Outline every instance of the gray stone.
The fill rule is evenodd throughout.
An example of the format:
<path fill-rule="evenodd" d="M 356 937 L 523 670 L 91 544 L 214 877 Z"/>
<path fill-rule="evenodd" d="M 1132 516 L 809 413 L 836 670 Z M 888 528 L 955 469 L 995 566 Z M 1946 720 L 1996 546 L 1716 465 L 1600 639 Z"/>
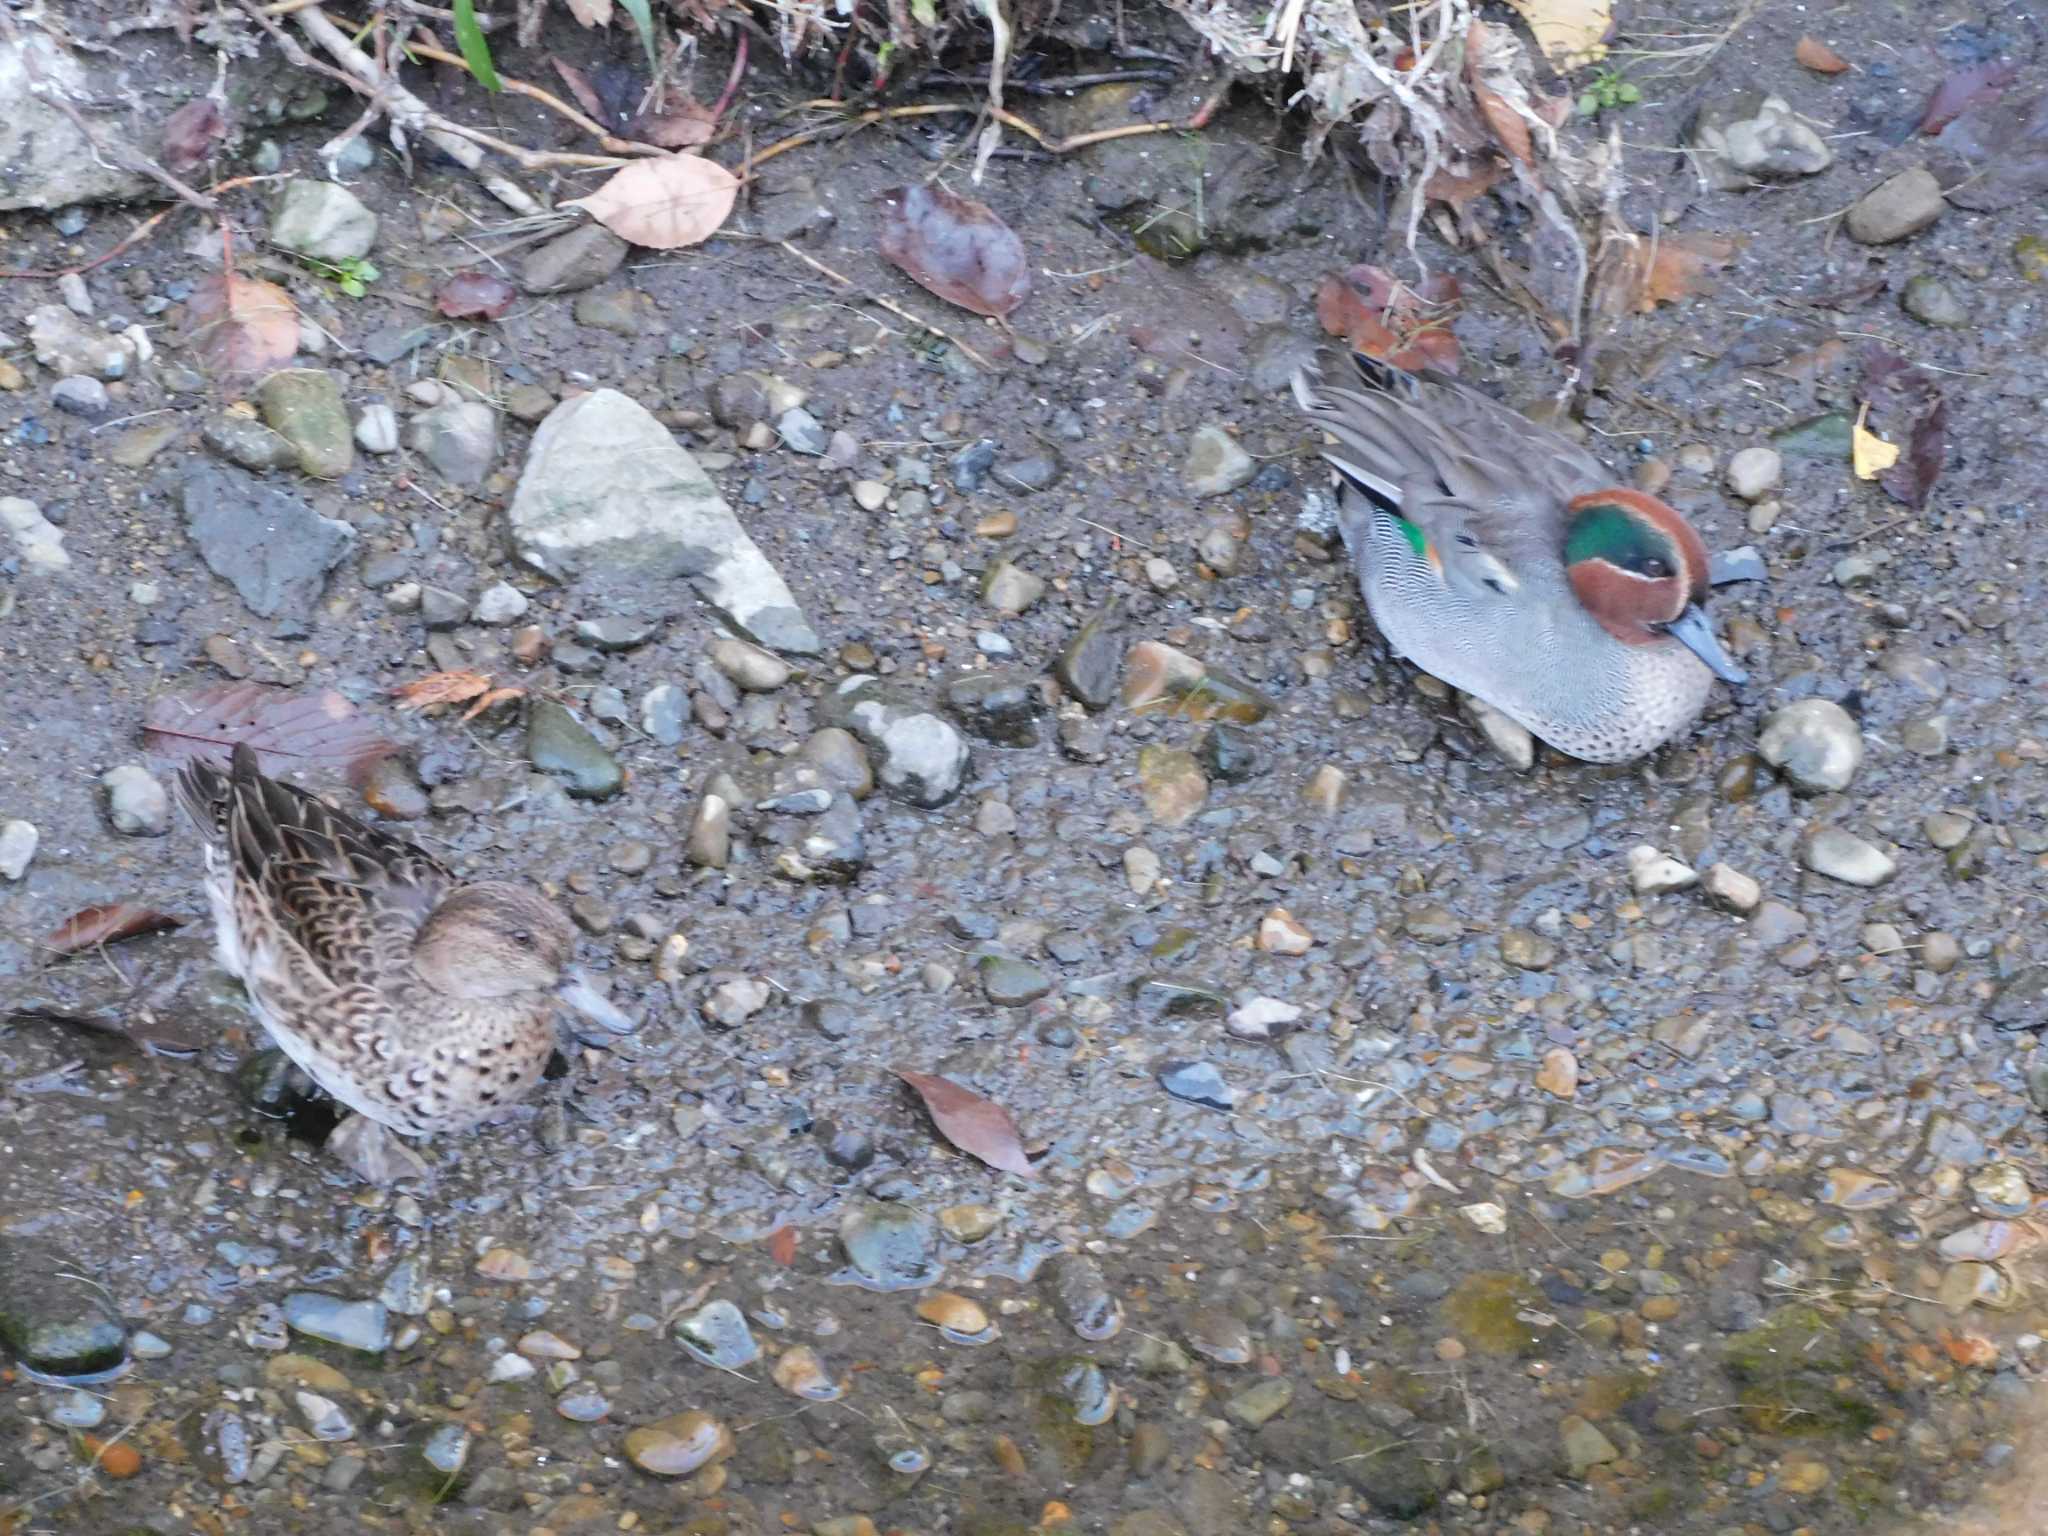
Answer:
<path fill-rule="evenodd" d="M 1861 730 L 1845 709 L 1829 700 L 1808 698 L 1783 706 L 1766 718 L 1758 744 L 1758 754 L 1803 793 L 1814 794 L 1844 790 L 1852 782 L 1863 760 L 1864 749 Z"/>
<path fill-rule="evenodd" d="M 564 777 L 568 793 L 575 798 L 605 799 L 617 793 L 623 785 L 623 771 L 614 756 L 565 707 L 543 698 L 533 702 L 528 719 L 528 757 L 535 769 Z"/>
<path fill-rule="evenodd" d="M 80 1260 L 42 1242 L 0 1235 L 0 1351 L 47 1377 L 87 1382 L 108 1377 L 126 1365 L 128 1347 L 125 1331 L 99 1286 L 80 1276 Z"/>
<path fill-rule="evenodd" d="M 1000 615 L 1015 617 L 1026 612 L 1042 598 L 1047 584 L 1043 578 L 1004 558 L 991 563 L 984 574 L 981 589 L 983 600 Z"/>
<path fill-rule="evenodd" d="M 641 700 L 640 719 L 642 730 L 660 744 L 671 747 L 681 742 L 688 709 L 688 698 L 683 689 L 673 684 L 660 684 L 648 690 Z"/>
<path fill-rule="evenodd" d="M 1709 899 L 1725 910 L 1738 915 L 1746 915 L 1756 909 L 1762 898 L 1761 886 L 1755 879 L 1734 869 L 1726 863 L 1716 862 L 1703 873 L 1702 887 Z"/>
<path fill-rule="evenodd" d="M 510 584 L 501 581 L 484 590 L 477 599 L 474 608 L 474 616 L 477 623 L 493 626 L 510 624 L 525 615 L 530 604 L 526 596 Z"/>
<path fill-rule="evenodd" d="M 286 183 L 272 216 L 268 238 L 274 246 L 333 266 L 365 258 L 374 244 L 378 230 L 378 217 L 349 190 L 333 182 L 295 178 Z"/>
<path fill-rule="evenodd" d="M 420 615 L 429 630 L 450 630 L 466 622 L 470 615 L 470 603 L 461 594 L 434 586 L 423 586 L 420 595 Z"/>
<path fill-rule="evenodd" d="M 163 786 L 141 765 L 129 764 L 112 769 L 102 776 L 101 782 L 108 795 L 109 816 L 115 831 L 130 836 L 159 836 L 168 831 L 170 822 L 169 798 Z"/>
<path fill-rule="evenodd" d="M 1879 886 L 1891 879 L 1896 871 L 1896 862 L 1880 848 L 1860 837 L 1836 827 L 1823 825 L 1812 829 L 1800 843 L 1800 860 L 1810 870 L 1841 882 L 1864 887 Z"/>
<path fill-rule="evenodd" d="M 496 459 L 498 444 L 497 414 L 489 405 L 473 400 L 451 400 L 421 414 L 411 421 L 408 436 L 411 449 L 425 457 L 450 484 L 472 490 L 487 478 Z"/>
<path fill-rule="evenodd" d="M 783 412 L 777 422 L 777 431 L 785 445 L 796 453 L 814 457 L 824 455 L 830 440 L 829 435 L 812 414 L 800 407 Z"/>
<path fill-rule="evenodd" d="M 1046 996 L 1052 990 L 1053 978 L 1036 966 L 1010 956 L 993 954 L 983 956 L 977 965 L 984 994 L 990 1003 L 1003 1007 L 1020 1007 Z"/>
<path fill-rule="evenodd" d="M 1114 601 L 1090 618 L 1065 647 L 1051 670 L 1065 691 L 1093 712 L 1104 709 L 1116 700 L 1125 651 L 1117 630 L 1118 607 Z"/>
<path fill-rule="evenodd" d="M 249 470 L 262 471 L 291 467 L 298 462 L 298 451 L 289 441 L 254 417 L 226 412 L 209 417 L 202 426 L 201 439 L 205 446 L 230 462 Z"/>
<path fill-rule="evenodd" d="M 522 265 L 519 284 L 531 295 L 572 291 L 591 287 L 612 275 L 623 263 L 630 249 L 628 242 L 595 222 L 581 225 L 532 250 Z"/>
<path fill-rule="evenodd" d="M 261 617 L 306 617 L 319 596 L 328 573 L 348 555 L 356 536 L 352 525 L 320 516 L 298 499 L 264 485 L 241 472 L 195 460 L 185 471 L 182 492 L 187 532 L 212 571 L 232 584 L 250 610 Z"/>
<path fill-rule="evenodd" d="M 1723 190 L 1738 190 L 1751 184 L 1751 178 L 1786 179 L 1817 174 L 1833 164 L 1832 150 L 1816 130 L 1793 113 L 1784 100 L 1747 90 L 1703 108 L 1693 121 L 1687 142 L 1704 159 L 1710 180 Z"/>
<path fill-rule="evenodd" d="M 78 204 L 134 200 L 154 191 L 156 183 L 131 168 L 142 160 L 121 127 L 127 112 L 118 93 L 97 88 L 77 59 L 44 27 L 24 25 L 0 36 L 0 127 L 0 210 L 63 208 Z M 90 136 L 52 98 L 68 101 L 90 126 Z M 101 101 L 118 108 L 112 112 L 98 109 Z"/>
<path fill-rule="evenodd" d="M 50 398 L 54 406 L 70 414 L 93 418 L 103 415 L 111 405 L 106 386 L 93 376 L 81 374 L 60 379 L 52 388 Z"/>
<path fill-rule="evenodd" d="M 1851 238 L 1863 244 L 1886 244 L 1902 240 L 1934 224 L 1945 208 L 1940 181 L 1923 166 L 1901 171 L 1869 191 L 1850 208 L 1845 219 L 1845 229 Z"/>
<path fill-rule="evenodd" d="M 641 405 L 608 388 L 572 398 L 554 408 L 537 432 L 507 518 L 513 544 L 522 562 L 560 582 L 586 582 L 609 597 L 633 589 L 660 601 L 676 577 L 688 577 L 701 596 L 747 636 L 774 650 L 815 655 L 822 647 L 782 578 L 742 527 L 696 460 Z"/>
<path fill-rule="evenodd" d="M 1935 275 L 1922 273 L 1909 280 L 1900 294 L 1900 305 L 1909 315 L 1927 325 L 1948 328 L 1960 327 L 1970 323 L 1970 311 L 1949 283 Z"/>
<path fill-rule="evenodd" d="M 68 569 L 71 563 L 70 556 L 61 548 L 65 533 L 49 521 L 35 503 L 19 497 L 0 497 L 0 525 L 11 537 L 25 567 L 32 570 L 56 571 Z"/>
<path fill-rule="evenodd" d="M 1227 493 L 1245 486 L 1257 474 L 1257 466 L 1243 447 L 1220 426 L 1204 425 L 1192 434 L 1182 473 L 1183 486 L 1192 495 L 1205 497 Z"/>
<path fill-rule="evenodd" d="M 741 690 L 749 692 L 770 692 L 785 685 L 793 674 L 790 665 L 772 653 L 748 642 L 729 637 L 723 637 L 710 645 L 709 656 L 714 665 Z"/>
<path fill-rule="evenodd" d="M 2030 965 L 2021 968 L 1999 984 L 1983 1009 L 1987 1020 L 2002 1029 L 2036 1029 L 2048 1022 L 2048 966 Z M 2048 1111 L 2048 1103 L 2043 1103 L 2042 1108 Z"/>

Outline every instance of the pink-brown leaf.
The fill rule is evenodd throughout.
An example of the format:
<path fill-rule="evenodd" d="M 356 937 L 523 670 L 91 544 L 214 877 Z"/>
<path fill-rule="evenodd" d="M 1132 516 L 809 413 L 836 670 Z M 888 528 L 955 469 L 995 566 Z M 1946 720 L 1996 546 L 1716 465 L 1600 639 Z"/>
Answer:
<path fill-rule="evenodd" d="M 954 1146 L 997 1169 L 1034 1177 L 1035 1169 L 1026 1156 L 1016 1127 L 1007 1109 L 947 1078 L 898 1068 L 891 1070 L 919 1094 L 940 1133 Z"/>
<path fill-rule="evenodd" d="M 198 280 L 186 307 L 185 340 L 221 382 L 254 380 L 281 367 L 295 355 L 299 339 L 299 315 L 290 294 L 273 284 L 227 271 Z"/>
<path fill-rule="evenodd" d="M 177 928 L 184 923 L 184 919 L 133 903 L 123 901 L 105 905 L 86 908 L 72 915 L 42 940 L 42 947 L 59 957 L 145 934 Z"/>
<path fill-rule="evenodd" d="M 297 691 L 246 681 L 207 689 L 187 695 L 158 695 L 145 714 L 143 745 L 154 757 L 173 763 L 196 757 L 225 764 L 236 744 L 246 742 L 256 750 L 264 772 L 325 766 L 337 769 L 353 779 L 396 750 L 396 744 L 378 733 L 343 696 L 330 690 Z"/>
<path fill-rule="evenodd" d="M 1980 100 L 1995 99 L 2016 76 L 2016 66 L 2004 61 L 1994 61 L 1954 72 L 1947 77 L 1931 96 L 1918 127 L 1918 133 L 1927 136 L 1936 135 Z"/>
<path fill-rule="evenodd" d="M 445 317 L 496 320 L 508 310 L 518 297 L 518 289 L 507 280 L 494 274 L 469 269 L 455 273 L 438 289 L 435 296 L 436 308 Z"/>
<path fill-rule="evenodd" d="M 716 135 L 717 123 L 711 109 L 696 101 L 685 98 L 660 114 L 643 114 L 635 117 L 626 128 L 627 136 L 664 148 L 675 150 L 698 147 L 709 142 Z"/>
<path fill-rule="evenodd" d="M 653 249 L 678 249 L 698 244 L 718 231 L 732 210 L 740 183 L 729 170 L 700 156 L 678 154 L 637 160 L 622 168 L 590 195 L 565 202 L 564 206 L 581 207 L 594 219 L 630 243 Z"/>
<path fill-rule="evenodd" d="M 974 313 L 1000 318 L 1015 311 L 1031 293 L 1031 270 L 1020 238 L 984 203 L 959 197 L 941 188 L 913 185 L 883 192 L 879 248 L 882 255 L 930 292 Z"/>
<path fill-rule="evenodd" d="M 1865 350 L 1863 395 L 1869 404 L 1869 425 L 1888 441 L 1904 446 L 1898 461 L 1879 475 L 1878 482 L 1895 501 L 1916 510 L 1924 508 L 1944 464 L 1946 449 L 1946 400 L 1935 375 L 1873 343 Z"/>
<path fill-rule="evenodd" d="M 165 166 L 177 175 L 186 175 L 203 164 L 225 136 L 229 124 L 219 104 L 210 98 L 200 96 L 177 109 L 165 120 L 162 138 L 162 153 Z"/>

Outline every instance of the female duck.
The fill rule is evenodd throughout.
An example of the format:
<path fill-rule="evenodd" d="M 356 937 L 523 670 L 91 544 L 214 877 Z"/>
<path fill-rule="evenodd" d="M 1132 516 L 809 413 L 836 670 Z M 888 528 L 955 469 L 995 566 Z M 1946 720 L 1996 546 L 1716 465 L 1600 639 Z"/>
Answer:
<path fill-rule="evenodd" d="M 1678 511 L 1649 494 L 1613 485 L 1611 471 L 1562 436 L 1447 378 L 1411 376 L 1359 357 L 1353 387 L 1330 387 L 1297 375 L 1296 399 L 1335 441 L 1323 454 L 1342 478 L 1339 523 L 1372 618 L 1394 650 L 1431 674 L 1493 706 L 1566 755 L 1596 762 L 1622 762 L 1646 754 L 1692 724 L 1703 710 L 1715 675 L 1732 684 L 1747 681 L 1717 640 L 1701 607 L 1709 586 L 1709 558 L 1701 537 Z"/>
<path fill-rule="evenodd" d="M 529 886 L 500 882 L 463 883 L 430 856 L 259 772 L 256 752 L 241 743 L 228 773 L 196 759 L 179 774 L 178 796 L 205 836 L 205 879 L 221 963 L 245 983 L 259 1019 L 283 1051 L 332 1096 L 371 1121 L 412 1136 L 472 1127 L 525 1095 L 539 1081 L 556 1041 L 555 1008 L 564 1001 L 617 1030 L 632 1026 L 567 968 L 575 940 L 571 926 L 555 905 Z"/>

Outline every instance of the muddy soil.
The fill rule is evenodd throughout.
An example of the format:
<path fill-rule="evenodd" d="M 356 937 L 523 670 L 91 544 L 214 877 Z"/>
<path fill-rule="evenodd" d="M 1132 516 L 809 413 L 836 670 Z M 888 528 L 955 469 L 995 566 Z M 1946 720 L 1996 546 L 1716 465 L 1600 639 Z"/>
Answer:
<path fill-rule="evenodd" d="M 1315 284 L 1333 267 L 1403 257 L 1372 180 L 1295 154 L 1300 130 L 1243 93 L 1202 133 L 998 158 L 976 190 L 952 120 L 905 119 L 781 156 L 718 238 L 473 325 L 439 320 L 429 296 L 504 220 L 466 173 L 380 149 L 353 187 L 382 222 L 364 298 L 260 251 L 257 203 L 243 245 L 317 323 L 346 402 L 419 412 L 419 383 L 453 378 L 501 408 L 495 465 L 466 493 L 412 451 L 362 455 L 339 481 L 271 469 L 261 482 L 355 528 L 353 550 L 302 613 L 259 619 L 187 536 L 184 486 L 231 401 L 183 374 L 178 311 L 203 268 L 189 214 L 84 280 L 96 316 L 141 320 L 158 348 L 97 417 L 66 412 L 23 340 L 54 282 L 1 290 L 0 492 L 33 501 L 62 534 L 61 570 L 0 549 L 0 820 L 32 823 L 39 846 L 4 896 L 0 975 L 12 1007 L 97 1017 L 100 1029 L 18 1016 L 0 1030 L 0 1317 L 63 1326 L 75 1383 L 8 1374 L 0 1391 L 0 1530 L 865 1532 L 1652 1531 L 1906 1531 L 1996 1485 L 2022 1510 L 2046 1326 L 2035 1220 L 2048 1126 L 2031 1096 L 2048 835 L 2039 518 L 2048 325 L 2024 247 L 2040 212 L 1955 208 L 1896 244 L 1858 244 L 1835 216 L 1919 153 L 1911 132 L 1934 82 L 1993 57 L 2040 84 L 2039 33 L 2016 9 L 1856 5 L 1819 16 L 1768 7 L 1711 52 L 1628 63 L 1645 100 L 1620 110 L 1636 227 L 1747 237 L 1712 291 L 1627 322 L 1583 428 L 1618 476 L 1661 485 L 1719 551 L 1753 544 L 1769 575 L 1713 601 L 1753 679 L 1648 762 L 1602 769 L 1545 754 L 1517 772 L 1456 705 L 1379 642 L 1340 557 L 1300 519 L 1327 483 L 1283 380 L 1316 343 Z M 192 829 L 117 830 L 102 775 L 136 762 L 149 701 L 242 678 L 339 691 L 406 749 L 373 804 L 462 872 L 532 878 L 574 905 L 583 963 L 643 1025 L 605 1050 L 573 1043 L 536 1097 L 482 1131 L 421 1144 L 429 1177 L 374 1188 L 339 1167 L 210 954 Z M 503 523 L 535 422 L 557 399 L 599 387 L 655 410 L 716 482 L 823 640 L 780 685 L 739 693 L 706 661 L 722 627 L 691 599 L 621 647 L 604 590 L 547 584 L 513 559 Z M 707 783 L 767 786 L 866 672 L 932 709 L 963 672 L 1024 685 L 944 806 L 865 797 L 852 879 L 792 878 L 790 818 L 741 809 L 722 862 L 688 846 Z M 933 176 L 986 199 L 1023 237 L 1035 273 L 1012 338 L 917 291 L 875 254 L 880 191 Z M 1904 508 L 1794 426 L 1856 410 L 1860 349 L 1874 340 L 1935 374 L 1948 400 L 1946 467 L 1924 511 Z M 1821 127 L 1828 168 L 1744 191 L 1707 190 L 1673 148 L 1698 108 L 1756 87 Z M 1098 618 L 1097 683 L 1137 641 L 1165 642 L 1242 681 L 1252 724 L 1084 702 L 1047 673 Z M 1528 407 L 1562 381 L 1544 335 L 1467 254 L 1425 243 L 1427 260 L 1462 277 L 1465 375 Z M 1214 84 L 1183 35 L 1155 17 L 1144 27 L 1185 69 L 1026 101 L 1056 132 L 1194 109 Z M 944 1074 L 1008 1107 L 1036 1160 L 1034 1178 L 998 1173 L 945 1144 L 892 1068 Z M 1757 756 L 1772 711 L 1813 698 L 1842 704 L 1864 757 L 1847 787 L 1812 793 Z M 616 796 L 580 800 L 528 767 L 528 707 L 568 704 L 626 773 Z M 839 449 L 811 456 L 712 403 L 747 369 L 785 380 Z M 126 211 L 7 217 L 9 262 L 56 267 L 120 239 Z M 189 923 L 48 966 L 40 940 L 78 909 L 125 899 Z M 338 100 L 248 128 L 237 162 L 320 176 L 313 151 L 358 110 Z M 473 723 L 397 712 L 393 688 L 462 665 L 526 691 Z M 740 109 L 757 146 L 796 130 L 822 86 L 755 58 Z M 212 68 L 153 31 L 119 43 L 153 111 L 204 87 Z M 570 144 L 556 120 L 436 78 L 435 105 L 522 143 Z M 1637 891 L 1631 849 L 1753 879 L 1756 897 Z M 1811 832 L 1835 826 L 1896 868 L 1872 888 L 1813 871 Z M 1657 52 L 1726 27 L 1725 6 L 1686 5 L 1627 34 Z M 1213 427 L 1251 456 L 1228 490 L 1203 495 L 1190 450 Z M 540 651 L 466 606 L 501 581 L 519 589 Z M 1735 495 L 1730 459 L 1775 444 L 1783 484 Z M 664 743 L 642 706 L 664 684 L 700 698 Z M 1821 22 L 1851 73 L 1803 70 L 1793 44 Z M 861 300 L 870 292 L 931 317 L 995 367 Z M 463 605 L 429 630 L 415 585 Z M 782 249 L 781 238 L 854 281 L 848 293 Z M 1048 77 L 1113 64 L 1051 50 Z M 1864 308 L 1811 305 L 1881 277 Z"/>

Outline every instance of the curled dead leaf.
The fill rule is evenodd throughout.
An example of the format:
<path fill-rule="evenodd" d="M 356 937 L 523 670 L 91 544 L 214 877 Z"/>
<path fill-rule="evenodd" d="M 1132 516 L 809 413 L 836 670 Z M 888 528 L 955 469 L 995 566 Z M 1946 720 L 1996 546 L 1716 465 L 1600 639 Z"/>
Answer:
<path fill-rule="evenodd" d="M 992 1167 L 1030 1177 L 1036 1171 L 1026 1155 L 1013 1120 L 1007 1109 L 947 1078 L 898 1068 L 891 1070 L 919 1094 L 938 1129 L 948 1142 Z"/>
<path fill-rule="evenodd" d="M 1601 260 L 1602 269 L 1596 291 L 1596 307 L 1610 315 L 1651 312 L 1659 303 L 1675 303 L 1702 293 L 1711 288 L 1713 272 L 1727 265 L 1740 247 L 1736 238 L 1709 233 L 1666 233 L 1610 242 Z"/>
<path fill-rule="evenodd" d="M 1317 293 L 1317 319 L 1327 333 L 1343 339 L 1356 351 L 1408 371 L 1433 368 L 1456 374 L 1461 360 L 1460 347 L 1450 327 L 1460 290 L 1455 279 L 1443 274 L 1430 277 L 1419 290 L 1403 283 L 1383 268 L 1363 264 L 1326 275 Z"/>
<path fill-rule="evenodd" d="M 183 925 L 186 919 L 122 900 L 111 904 L 86 908 L 68 918 L 41 941 L 42 947 L 57 958 L 143 934 L 174 929 Z"/>
<path fill-rule="evenodd" d="M 1022 304 L 1031 291 L 1031 273 L 1020 238 L 987 204 L 958 196 L 939 187 L 913 185 L 887 190 L 879 197 L 882 209 L 878 246 L 882 256 L 936 296 L 978 314 L 998 318 L 1008 316 Z"/>
<path fill-rule="evenodd" d="M 1803 67 L 1816 73 L 1831 75 L 1847 71 L 1850 66 L 1844 59 L 1825 43 L 1808 33 L 1801 37 L 1795 48 L 1795 59 Z"/>
<path fill-rule="evenodd" d="M 1500 94 L 1476 80 L 1471 85 L 1474 98 L 1489 129 L 1502 148 L 1511 158 L 1532 169 L 1535 165 L 1535 155 L 1529 125 Z"/>
<path fill-rule="evenodd" d="M 394 688 L 399 710 L 421 710 L 469 701 L 470 706 L 460 718 L 465 723 L 501 701 L 522 697 L 526 690 L 517 686 L 497 686 L 489 675 L 471 670 L 451 670 L 433 673 Z"/>
<path fill-rule="evenodd" d="M 592 193 L 562 205 L 581 208 L 596 221 L 633 244 L 663 251 L 697 245 L 718 231 L 732 211 L 740 183 L 727 169 L 701 156 L 678 154 L 637 160 L 619 170 Z"/>
<path fill-rule="evenodd" d="M 198 97 L 179 108 L 165 120 L 162 137 L 162 153 L 165 166 L 175 174 L 186 175 L 199 168 L 210 156 L 227 133 L 228 121 L 220 105 L 210 97 Z"/>
<path fill-rule="evenodd" d="M 1897 445 L 1894 461 L 1877 475 L 1880 485 L 1895 501 L 1916 510 L 1924 507 L 1944 465 L 1946 450 L 1946 398 L 1935 375 L 1874 343 L 1865 350 L 1862 396 L 1879 429 Z"/>

